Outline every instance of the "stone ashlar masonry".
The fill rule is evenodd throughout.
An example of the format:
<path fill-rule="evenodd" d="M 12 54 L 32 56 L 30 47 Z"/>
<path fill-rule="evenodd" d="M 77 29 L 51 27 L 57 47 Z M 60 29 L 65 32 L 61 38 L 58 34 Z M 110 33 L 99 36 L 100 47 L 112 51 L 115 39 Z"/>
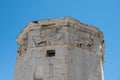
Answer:
<path fill-rule="evenodd" d="M 66 18 L 60 18 L 44 20 L 29 22 L 17 38 L 18 46 L 17 56 L 15 74 L 14 80 L 103 80 L 103 71 L 104 51 L 104 43 L 103 36 L 102 32 L 98 29 L 92 26 L 84 24 L 75 19 L 68 17 L 64 17 Z M 52 57 L 46 57 L 46 52 L 49 50 L 54 50 L 54 52 L 56 56 Z"/>

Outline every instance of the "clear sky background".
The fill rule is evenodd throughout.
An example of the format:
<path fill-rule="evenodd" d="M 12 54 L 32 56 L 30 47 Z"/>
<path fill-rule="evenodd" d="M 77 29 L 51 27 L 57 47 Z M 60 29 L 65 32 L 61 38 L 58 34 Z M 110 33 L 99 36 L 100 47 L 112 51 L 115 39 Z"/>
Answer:
<path fill-rule="evenodd" d="M 82 22 L 86 24 L 89 24 L 95 26 L 101 30 L 104 34 L 105 43 L 106 45 L 105 52 L 104 71 L 105 80 L 120 80 L 120 51 L 119 53 L 120 47 L 120 0 L 0 0 L 0 80 L 13 80 L 14 74 L 15 65 L 16 61 L 16 57 L 17 45 L 16 38 L 28 22 L 36 20 L 40 20 L 52 18 L 58 18 L 58 17 L 62 18 L 65 16 L 70 16 L 77 19 Z"/>

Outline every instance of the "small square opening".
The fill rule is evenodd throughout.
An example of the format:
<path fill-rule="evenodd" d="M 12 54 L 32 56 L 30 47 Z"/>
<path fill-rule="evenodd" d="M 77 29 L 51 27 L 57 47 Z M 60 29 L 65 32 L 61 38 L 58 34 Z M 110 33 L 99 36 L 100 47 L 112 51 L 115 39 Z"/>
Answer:
<path fill-rule="evenodd" d="M 55 55 L 55 50 L 47 50 L 46 57 L 54 57 Z"/>

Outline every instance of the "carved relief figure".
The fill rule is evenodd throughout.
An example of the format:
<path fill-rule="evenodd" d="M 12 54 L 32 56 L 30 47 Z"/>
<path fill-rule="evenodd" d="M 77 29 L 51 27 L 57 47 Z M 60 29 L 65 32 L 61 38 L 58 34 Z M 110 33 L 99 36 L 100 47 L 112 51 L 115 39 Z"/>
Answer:
<path fill-rule="evenodd" d="M 53 45 L 58 43 L 58 44 L 63 42 L 63 33 L 52 33 L 46 36 L 47 37 L 42 38 L 38 37 L 40 38 L 33 37 L 34 42 L 35 40 L 36 47 L 44 46 L 49 45 Z"/>

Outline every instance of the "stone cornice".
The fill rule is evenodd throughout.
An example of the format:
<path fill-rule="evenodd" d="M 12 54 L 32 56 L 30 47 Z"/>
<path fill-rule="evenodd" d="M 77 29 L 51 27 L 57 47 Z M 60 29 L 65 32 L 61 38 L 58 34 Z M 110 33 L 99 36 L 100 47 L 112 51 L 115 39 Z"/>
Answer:
<path fill-rule="evenodd" d="M 57 18 L 53 19 L 45 20 L 34 21 L 27 24 L 26 26 L 17 38 L 17 42 L 19 43 L 22 38 L 23 40 L 24 35 L 28 32 L 31 27 L 40 26 L 45 26 L 52 25 L 56 26 L 69 27 L 71 26 L 76 28 L 77 29 L 81 30 L 83 28 L 90 31 L 90 32 L 94 32 L 94 33 L 98 34 L 102 41 L 102 39 L 103 35 L 102 37 L 102 32 L 98 31 L 100 30 L 92 26 L 85 24 L 82 23 L 77 20 L 70 17 L 66 17 L 64 18 Z"/>

